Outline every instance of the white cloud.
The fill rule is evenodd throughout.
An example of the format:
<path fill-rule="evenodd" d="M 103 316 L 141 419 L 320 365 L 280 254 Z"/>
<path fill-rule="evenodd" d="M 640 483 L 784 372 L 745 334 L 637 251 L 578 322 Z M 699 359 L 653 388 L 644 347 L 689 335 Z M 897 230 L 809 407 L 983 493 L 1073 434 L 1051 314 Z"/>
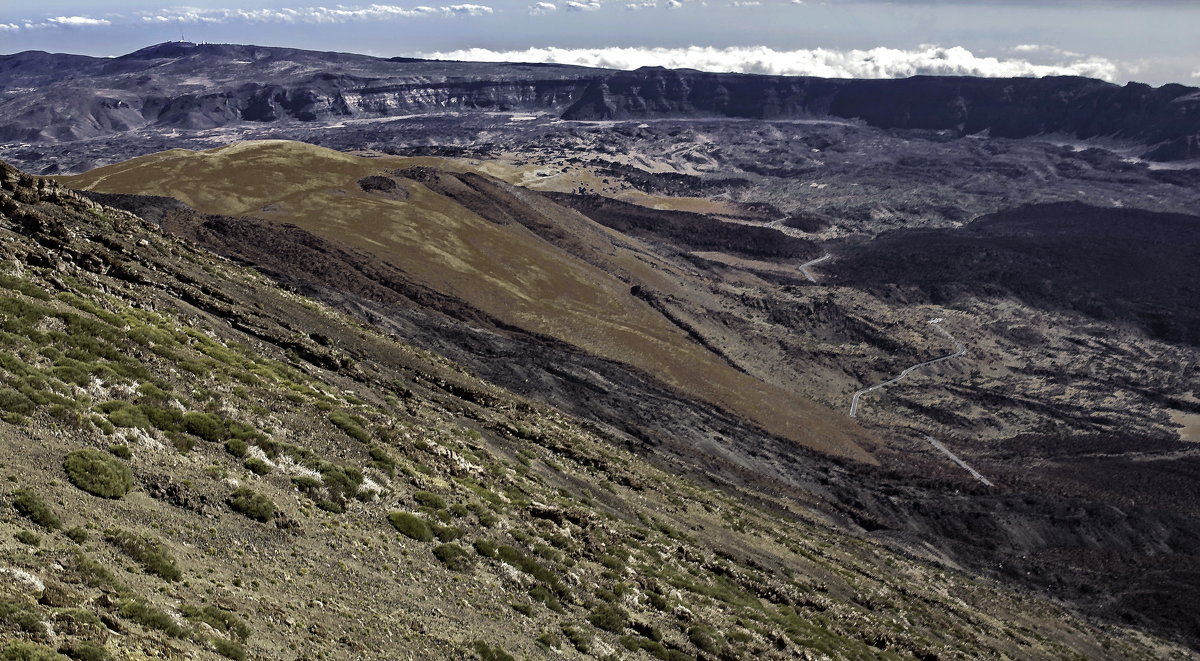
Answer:
<path fill-rule="evenodd" d="M 631 2 L 626 4 L 625 7 L 628 10 L 634 11 L 642 9 L 653 8 L 658 6 L 656 1 L 652 0 L 643 0 L 639 2 Z"/>
<path fill-rule="evenodd" d="M 759 6 L 762 4 L 757 0 L 735 0 L 729 4 L 730 6 L 737 7 L 746 7 Z"/>
<path fill-rule="evenodd" d="M 674 9 L 682 7 L 682 2 L 679 0 L 667 0 L 667 8 Z"/>
<path fill-rule="evenodd" d="M 583 1 L 569 0 L 563 4 L 569 11 L 597 11 L 601 6 L 597 0 L 587 0 Z"/>
<path fill-rule="evenodd" d="M 61 26 L 104 26 L 111 25 L 111 21 L 104 19 L 97 19 L 81 16 L 60 16 L 47 19 L 48 23 Z"/>
<path fill-rule="evenodd" d="M 225 23 L 235 21 L 288 23 L 313 23 L 326 24 L 370 20 L 383 20 L 429 16 L 478 16 L 491 14 L 495 11 L 489 6 L 474 4 L 459 4 L 435 7 L 427 6 L 404 7 L 397 5 L 373 4 L 368 6 L 355 6 L 337 5 L 331 8 L 322 6 L 293 8 L 245 9 L 231 9 L 225 8 L 203 9 L 188 7 L 169 8 L 153 12 L 142 12 L 141 17 L 144 22 L 165 23 Z"/>
<path fill-rule="evenodd" d="M 1197 70 L 1191 73 L 1191 77 L 1193 78 L 1200 79 L 1200 69 Z"/>
<path fill-rule="evenodd" d="M 5 23 L 0 23 L 0 31 L 15 31 L 21 29 L 21 26 L 17 24 Z"/>
<path fill-rule="evenodd" d="M 690 68 L 708 71 L 788 75 L 807 75 L 836 78 L 894 78 L 918 75 L 965 75 L 991 77 L 1017 77 L 1059 75 L 1078 75 L 1111 80 L 1116 78 L 1118 66 L 1113 62 L 1100 57 L 1078 58 L 1053 65 L 1035 64 L 1026 60 L 978 56 L 963 47 L 924 46 L 910 50 L 879 47 L 867 50 L 849 50 L 815 49 L 783 51 L 761 46 L 718 48 L 692 46 L 687 48 L 623 48 L 615 47 L 594 49 L 542 48 L 508 51 L 473 49 L 421 54 L 427 58 L 479 61 L 551 62 L 617 69 L 628 69 L 656 65 L 671 68 Z"/>
<path fill-rule="evenodd" d="M 556 11 L 558 7 L 554 4 L 549 2 L 538 2 L 529 7 L 528 13 L 532 15 L 538 15 Z"/>

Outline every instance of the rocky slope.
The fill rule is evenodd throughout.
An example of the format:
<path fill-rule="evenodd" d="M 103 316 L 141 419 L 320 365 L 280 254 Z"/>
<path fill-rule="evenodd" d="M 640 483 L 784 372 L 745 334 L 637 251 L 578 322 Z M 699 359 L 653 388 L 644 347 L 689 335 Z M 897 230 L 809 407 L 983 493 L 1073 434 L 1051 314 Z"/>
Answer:
<path fill-rule="evenodd" d="M 593 80 L 581 98 L 562 115 L 566 119 L 624 119 L 684 115 L 713 115 L 761 119 L 828 117 L 858 119 L 879 128 L 949 131 L 958 135 L 987 134 L 994 137 L 1017 138 L 1056 133 L 1080 139 L 1110 137 L 1144 144 L 1146 158 L 1165 161 L 1200 158 L 1200 89 L 1175 84 L 1156 88 L 1134 82 L 1122 87 L 1092 79 L 1069 77 L 998 79 L 920 76 L 901 80 L 836 80 L 815 78 L 706 73 L 653 67 L 607 75 Z"/>
<path fill-rule="evenodd" d="M 1090 625 L 1060 608 L 837 532 L 796 504 L 718 492 L 650 467 L 576 421 L 474 379 L 444 359 L 403 345 L 123 213 L 0 165 L 4 355 L 0 444 L 9 485 L 0 523 L 0 618 L 6 655 L 13 658 L 260 658 L 533 657 L 774 658 L 890 658 L 993 654 L 1031 658 L 1150 658 L 1187 652 L 1141 634 Z"/>
<path fill-rule="evenodd" d="M 929 553 L 983 573 L 1046 590 L 1116 622 L 1136 621 L 1181 639 L 1194 640 L 1194 624 L 1184 610 L 1141 605 L 1144 600 L 1185 603 L 1198 593 L 1200 524 L 1192 490 L 1185 486 L 1196 471 L 1194 447 L 1177 439 L 1171 416 L 1194 409 L 1187 399 L 1200 390 L 1195 349 L 1150 339 L 1120 318 L 1081 318 L 1073 309 L 1022 300 L 996 286 L 961 290 L 956 297 L 924 295 L 906 283 L 920 274 L 903 268 L 920 261 L 894 250 L 898 264 L 871 258 L 871 245 L 826 244 L 838 257 L 817 267 L 818 283 L 810 283 L 795 267 L 809 258 L 811 242 L 761 227 L 761 221 L 649 208 L 591 195 L 543 194 L 507 184 L 487 173 L 542 184 L 508 163 L 431 157 L 355 159 L 295 143 L 260 143 L 193 154 L 167 153 L 96 171 L 67 181 L 111 191 L 171 192 L 210 209 L 246 210 L 243 218 L 194 211 L 173 199 L 90 193 L 95 199 L 133 211 L 161 226 L 356 316 L 362 321 L 452 358 L 492 382 L 595 423 L 613 442 L 677 473 L 804 502 L 840 524 L 910 553 Z M 554 272 L 575 260 L 621 279 L 631 298 L 671 325 L 690 349 L 657 356 L 658 363 L 702 351 L 709 375 L 723 375 L 714 365 L 828 405 L 816 418 L 799 418 L 803 434 L 791 437 L 765 435 L 757 423 L 760 410 L 778 415 L 800 413 L 779 399 L 758 399 L 758 408 L 715 410 L 686 379 L 672 387 L 667 370 L 637 368 L 636 350 L 608 360 L 562 333 L 561 312 L 549 307 L 517 324 L 509 314 L 529 303 L 518 300 L 500 306 L 421 267 L 434 245 L 463 269 L 482 269 L 491 278 L 534 283 L 521 269 L 489 266 L 472 251 L 469 237 L 499 231 L 538 238 L 522 254 L 547 260 L 536 267 Z M 843 430 L 851 391 L 887 379 L 911 364 L 946 353 L 946 338 L 930 331 L 928 318 L 942 317 L 970 350 L 965 358 L 923 371 L 865 401 L 859 420 L 885 442 L 867 444 L 879 469 L 805 451 L 787 438 L 830 440 L 805 420 Z M 418 220 L 424 234 L 463 226 L 463 240 L 378 247 L 393 232 Z M 1089 260 L 1063 261 L 1056 269 L 1043 259 L 1028 274 L 1039 281 L 1050 279 L 1049 290 L 1088 276 Z M 983 472 L 997 487 L 985 488 L 928 446 L 921 434 L 934 434 Z M 356 205 L 369 204 L 371 222 L 356 222 L 359 236 L 338 231 Z M 260 194 L 255 171 L 276 173 L 272 189 Z M 1034 224 L 1057 237 L 1054 223 L 1074 221 L 1052 215 Z M 1141 574 L 1154 548 L 1155 580 Z M 954 250 L 967 264 L 980 260 L 968 251 Z M 1169 499 L 1154 485 L 1175 484 Z M 687 198 L 652 198 L 665 204 L 688 202 Z M 758 240 L 768 231 L 780 238 L 774 244 Z M 813 445 L 837 454 L 845 445 Z M 929 249 L 931 261 L 939 244 L 914 242 Z"/>

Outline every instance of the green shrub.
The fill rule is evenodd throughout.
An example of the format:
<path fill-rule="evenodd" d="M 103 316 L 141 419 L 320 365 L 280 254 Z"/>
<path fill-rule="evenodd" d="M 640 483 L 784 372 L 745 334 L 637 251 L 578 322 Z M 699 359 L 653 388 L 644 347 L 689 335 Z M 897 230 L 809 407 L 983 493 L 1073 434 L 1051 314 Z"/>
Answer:
<path fill-rule="evenodd" d="M 574 648 L 581 653 L 586 654 L 590 651 L 590 639 L 584 632 L 572 626 L 563 626 L 562 631 L 564 635 L 571 643 Z"/>
<path fill-rule="evenodd" d="M 126 401 L 115 400 L 101 404 L 100 409 L 107 414 L 108 419 L 116 428 L 137 428 L 148 429 L 152 426 L 149 420 L 140 408 Z"/>
<path fill-rule="evenodd" d="M 498 556 L 506 563 L 515 567 L 539 580 L 559 595 L 566 595 L 568 591 L 555 574 L 550 570 L 514 547 L 502 544 L 498 549 Z"/>
<path fill-rule="evenodd" d="M 412 513 L 406 512 L 392 512 L 389 516 L 389 520 L 395 529 L 399 532 L 414 540 L 424 542 L 431 541 L 434 537 L 433 532 L 428 524 L 418 516 Z"/>
<path fill-rule="evenodd" d="M 532 586 L 528 591 L 529 596 L 536 601 L 543 603 L 547 608 L 555 612 L 563 612 L 565 610 L 557 596 L 548 588 L 544 585 L 539 583 Z"/>
<path fill-rule="evenodd" d="M 94 561 L 85 554 L 77 551 L 73 558 L 73 569 L 83 583 L 91 587 L 105 588 L 119 592 L 124 589 L 113 574 L 104 566 Z"/>
<path fill-rule="evenodd" d="M 125 530 L 113 528 L 105 531 L 105 539 L 132 559 L 140 564 L 148 572 L 169 581 L 177 581 L 181 579 L 183 572 L 176 566 L 176 561 L 162 542 Z"/>
<path fill-rule="evenodd" d="M 246 653 L 243 647 L 235 642 L 213 637 L 211 641 L 216 651 L 221 655 L 234 661 L 243 661 L 247 658 Z"/>
<path fill-rule="evenodd" d="M 74 527 L 67 530 L 64 534 L 75 543 L 82 544 L 89 539 L 89 534 L 86 529 L 79 527 Z"/>
<path fill-rule="evenodd" d="M 244 458 L 248 455 L 249 449 L 248 445 L 244 440 L 234 438 L 236 439 L 231 439 L 225 443 L 225 448 L 227 452 L 236 457 L 240 458 Z"/>
<path fill-rule="evenodd" d="M 11 625 L 32 636 L 44 636 L 46 631 L 39 615 L 35 609 L 26 603 L 18 601 L 0 600 L 0 623 Z"/>
<path fill-rule="evenodd" d="M 320 470 L 323 482 L 328 492 L 329 502 L 335 509 L 331 510 L 339 512 L 344 511 L 345 504 L 349 498 L 354 498 L 363 480 L 363 474 L 356 468 L 325 463 Z"/>
<path fill-rule="evenodd" d="M 370 465 L 380 471 L 390 476 L 394 476 L 396 468 L 396 461 L 384 447 L 380 446 L 374 446 L 368 451 L 372 461 Z"/>
<path fill-rule="evenodd" d="M 140 404 L 139 409 L 153 427 L 162 431 L 175 432 L 180 432 L 185 430 L 185 419 L 183 414 L 179 410 L 168 408 L 161 408 L 147 404 Z"/>
<path fill-rule="evenodd" d="M 91 642 L 80 640 L 74 640 L 65 644 L 59 650 L 75 661 L 110 661 L 112 658 L 104 647 Z"/>
<path fill-rule="evenodd" d="M 61 520 L 51 507 L 44 502 L 39 495 L 29 489 L 21 489 L 13 493 L 13 506 L 20 515 L 29 519 L 34 523 L 48 530 L 55 530 L 61 528 Z"/>
<path fill-rule="evenodd" d="M 267 522 L 274 516 L 275 506 L 270 499 L 246 487 L 240 487 L 231 494 L 228 502 L 232 509 L 248 517 L 261 522 Z"/>
<path fill-rule="evenodd" d="M 480 640 L 476 640 L 473 645 L 475 651 L 478 655 L 481 661 L 516 661 L 516 659 L 499 647 L 493 647 Z"/>
<path fill-rule="evenodd" d="M 320 479 L 305 475 L 293 477 L 292 483 L 298 490 L 312 496 L 322 487 L 323 483 Z"/>
<path fill-rule="evenodd" d="M 588 615 L 588 621 L 594 626 L 603 630 L 615 633 L 619 633 L 623 631 L 627 625 L 628 621 L 628 614 L 621 608 L 613 604 L 601 604 Z"/>
<path fill-rule="evenodd" d="M 128 460 L 132 459 L 132 452 L 127 445 L 120 444 L 118 445 L 113 445 L 108 448 L 109 453 L 121 459 Z"/>
<path fill-rule="evenodd" d="M 709 654 L 717 654 L 721 647 L 717 633 L 710 625 L 698 624 L 688 629 L 687 634 L 689 641 L 698 649 Z"/>
<path fill-rule="evenodd" d="M 362 426 L 363 422 L 362 420 L 343 411 L 333 411 L 328 414 L 329 421 L 349 436 L 363 443 L 369 443 L 372 439 L 371 435 Z"/>
<path fill-rule="evenodd" d="M 131 490 L 133 485 L 132 473 L 128 467 L 117 458 L 95 449 L 84 449 L 70 452 L 64 459 L 64 468 L 70 481 L 77 487 L 94 495 L 107 498 L 121 498 Z"/>
<path fill-rule="evenodd" d="M 28 530 L 20 530 L 14 535 L 18 542 L 32 546 L 39 546 L 41 542 L 41 537 L 35 532 Z"/>
<path fill-rule="evenodd" d="M 443 543 L 433 549 L 434 556 L 448 568 L 455 571 L 464 571 L 470 567 L 472 563 L 471 557 L 467 551 L 459 545 L 454 543 Z"/>
<path fill-rule="evenodd" d="M 266 475 L 270 473 L 272 469 L 270 465 L 261 459 L 255 458 L 249 458 L 244 463 L 244 467 L 257 475 Z"/>
<path fill-rule="evenodd" d="M 181 608 L 183 615 L 190 620 L 206 623 L 214 629 L 237 638 L 243 641 L 247 639 L 251 633 L 248 625 L 236 615 L 213 605 L 206 605 L 201 607 L 184 604 Z"/>
<path fill-rule="evenodd" d="M 498 558 L 498 548 L 495 543 L 485 539 L 475 540 L 473 544 L 474 548 L 479 555 L 493 559 Z"/>
<path fill-rule="evenodd" d="M 118 612 L 121 616 L 145 627 L 158 630 L 170 636 L 178 638 L 182 637 L 185 631 L 170 615 L 145 602 L 138 600 L 126 600 L 121 605 Z"/>
<path fill-rule="evenodd" d="M 31 414 L 35 408 L 35 403 L 19 391 L 9 388 L 0 389 L 0 411 L 26 416 Z"/>
<path fill-rule="evenodd" d="M 448 526 L 434 525 L 433 530 L 436 537 L 443 542 L 448 542 L 456 540 L 463 536 L 463 531 L 459 528 L 455 526 Z"/>
<path fill-rule="evenodd" d="M 217 442 L 225 439 L 227 434 L 225 423 L 222 418 L 214 414 L 193 411 L 183 415 L 183 429 L 188 433 L 210 442 Z"/>
<path fill-rule="evenodd" d="M 9 641 L 0 652 L 0 661 L 69 661 L 68 657 L 62 655 L 47 647 L 34 643 L 19 641 Z"/>
<path fill-rule="evenodd" d="M 446 501 L 439 495 L 426 491 L 416 491 L 413 496 L 415 501 L 422 506 L 427 507 L 431 509 L 438 510 L 446 508 Z"/>

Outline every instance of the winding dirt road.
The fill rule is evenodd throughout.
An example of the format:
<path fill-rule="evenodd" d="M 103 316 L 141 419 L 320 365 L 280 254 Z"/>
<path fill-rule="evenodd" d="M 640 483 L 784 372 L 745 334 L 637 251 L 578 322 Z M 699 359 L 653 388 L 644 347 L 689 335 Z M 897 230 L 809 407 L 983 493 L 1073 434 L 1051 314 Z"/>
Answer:
<path fill-rule="evenodd" d="M 912 365 L 893 378 L 870 387 L 857 391 L 853 395 L 849 416 L 856 419 L 862 396 L 875 390 L 897 383 L 917 369 L 962 356 L 966 353 L 966 347 L 955 338 L 946 330 L 940 326 L 941 318 L 937 318 L 929 321 L 940 332 L 952 341 L 956 347 L 956 351 L 938 358 Z"/>

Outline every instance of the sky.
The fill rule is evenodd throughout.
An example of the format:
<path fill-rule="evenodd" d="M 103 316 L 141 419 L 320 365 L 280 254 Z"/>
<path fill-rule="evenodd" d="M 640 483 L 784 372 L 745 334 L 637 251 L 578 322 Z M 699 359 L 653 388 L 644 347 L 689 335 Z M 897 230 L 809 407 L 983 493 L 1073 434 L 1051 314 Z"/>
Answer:
<path fill-rule="evenodd" d="M 1200 85 L 1200 0 L 741 0 L 424 0 L 354 4 L 267 0 L 240 2 L 193 0 L 183 5 L 125 0 L 45 0 L 35 3 L 0 0 L 0 54 L 33 49 L 110 57 L 169 40 L 267 45 L 350 52 L 390 57 L 396 55 L 478 60 L 545 61 L 623 68 L 651 65 L 756 73 L 881 78 L 927 74 L 1003 76 L 1083 75 L 1112 81 Z"/>

